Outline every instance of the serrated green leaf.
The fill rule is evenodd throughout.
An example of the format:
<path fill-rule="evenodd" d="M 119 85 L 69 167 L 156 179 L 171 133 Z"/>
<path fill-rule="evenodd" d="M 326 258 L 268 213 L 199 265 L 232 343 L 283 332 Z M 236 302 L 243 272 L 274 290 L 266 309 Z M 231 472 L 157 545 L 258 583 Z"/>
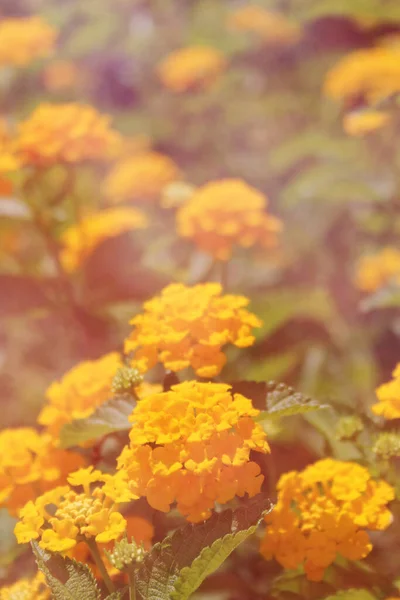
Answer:
<path fill-rule="evenodd" d="M 114 432 L 129 430 L 131 425 L 128 419 L 135 405 L 135 401 L 131 395 L 122 395 L 116 396 L 97 408 L 95 412 L 87 418 L 75 420 L 63 426 L 60 433 L 60 443 L 62 448 L 69 448 Z"/>
<path fill-rule="evenodd" d="M 95 577 L 87 566 L 74 560 L 43 549 L 35 542 L 31 543 L 38 567 L 45 576 L 47 584 L 51 590 L 54 600 L 100 600 L 101 596 Z"/>
<path fill-rule="evenodd" d="M 120 591 L 117 591 L 106 597 L 105 600 L 123 600 L 125 597 L 128 591 L 128 588 L 126 588 Z"/>
<path fill-rule="evenodd" d="M 271 503 L 260 494 L 245 504 L 234 510 L 226 510 L 220 513 L 214 513 L 210 519 L 200 524 L 188 524 L 154 546 L 152 550 L 146 556 L 136 573 L 136 590 L 139 600 L 168 600 L 172 598 L 182 600 L 195 590 L 205 577 L 218 567 L 238 544 L 255 529 L 267 510 L 271 510 Z"/>
<path fill-rule="evenodd" d="M 342 590 L 333 595 L 328 596 L 323 600 L 376 600 L 376 596 L 372 595 L 368 590 L 362 589 L 348 589 L 346 590 Z"/>
<path fill-rule="evenodd" d="M 266 418 L 279 418 L 292 415 L 301 414 L 325 408 L 329 408 L 329 405 L 322 404 L 303 394 L 295 391 L 293 388 L 282 383 L 269 382 L 266 400 L 267 410 L 263 415 Z"/>

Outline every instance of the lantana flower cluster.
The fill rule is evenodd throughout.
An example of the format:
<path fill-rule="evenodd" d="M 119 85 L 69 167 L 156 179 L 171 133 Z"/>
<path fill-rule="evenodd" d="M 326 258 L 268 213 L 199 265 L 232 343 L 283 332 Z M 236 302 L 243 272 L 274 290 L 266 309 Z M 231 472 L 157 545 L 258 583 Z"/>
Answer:
<path fill-rule="evenodd" d="M 215 48 L 198 45 L 179 49 L 165 57 L 158 66 L 158 75 L 163 85 L 170 90 L 176 93 L 181 93 L 193 90 L 202 89 L 207 89 L 215 82 L 225 69 L 226 65 L 226 61 L 223 54 Z"/>
<path fill-rule="evenodd" d="M 180 209 L 177 216 L 177 223 L 179 235 L 193 240 L 196 245 L 202 250 L 209 253 L 217 259 L 225 261 L 231 257 L 233 249 L 237 246 L 247 248 L 257 245 L 270 249 L 276 247 L 282 226 L 280 221 L 266 212 L 267 204 L 266 196 L 240 179 L 225 179 L 212 182 L 198 188 L 187 202 Z"/>
<path fill-rule="evenodd" d="M 250 450 L 263 453 L 270 452 L 264 429 L 253 420 L 260 412 L 253 407 L 251 400 L 240 394 L 233 394 L 229 385 L 191 381 L 172 386 L 170 391 L 148 396 L 139 402 L 131 416 L 130 446 L 124 449 L 118 461 L 118 467 L 127 473 L 130 489 L 135 496 L 145 496 L 152 507 L 167 513 L 175 501 L 178 509 L 189 521 L 196 522 L 209 518 L 216 502 L 223 504 L 237 496 L 255 496 L 259 491 L 264 478 L 261 474 L 259 465 L 251 460 Z"/>
<path fill-rule="evenodd" d="M 19 579 L 15 583 L 5 586 L 0 589 L 0 600 L 50 600 L 50 590 L 45 583 L 45 576 L 39 571 L 34 577 L 30 578 L 27 577 Z"/>
<path fill-rule="evenodd" d="M 135 316 L 131 321 L 134 329 L 125 343 L 125 353 L 133 352 L 133 363 L 140 371 L 145 372 L 160 362 L 169 370 L 178 371 L 190 367 L 201 377 L 210 378 L 219 374 L 226 361 L 226 356 L 222 350 L 225 345 L 232 344 L 240 348 L 251 346 L 254 342 L 253 328 L 261 327 L 261 321 L 246 308 L 250 301 L 246 297 L 238 295 L 223 295 L 221 285 L 217 283 L 206 283 L 190 287 L 183 284 L 172 284 L 163 289 L 160 295 L 144 303 L 143 312 Z"/>
<path fill-rule="evenodd" d="M 372 409 L 375 414 L 380 415 L 389 420 L 394 419 L 400 419 L 400 362 L 394 370 L 392 380 L 379 386 L 376 392 L 379 402 L 373 405 Z"/>
<path fill-rule="evenodd" d="M 57 36 L 57 30 L 38 16 L 33 16 L 24 18 L 6 18 L 0 19 L 0 67 L 8 66 L 21 67 L 26 65 L 36 59 L 46 57 L 53 51 Z"/>
<path fill-rule="evenodd" d="M 254 34 L 262 40 L 265 44 L 275 46 L 285 46 L 294 44 L 301 38 L 301 30 L 299 25 L 290 21 L 281 14 L 274 12 L 268 10 L 259 5 L 253 4 L 247 4 L 238 8 L 229 15 L 228 21 L 228 25 L 232 30 Z"/>
<path fill-rule="evenodd" d="M 356 281 L 357 287 L 361 290 L 367 292 L 374 292 L 387 285 L 400 285 L 400 252 L 397 248 L 388 246 L 373 254 L 367 254 L 361 258 L 357 266 Z"/>
<path fill-rule="evenodd" d="M 268 559 L 275 558 L 285 569 L 295 569 L 303 565 L 308 579 L 316 581 L 321 580 L 327 567 L 333 563 L 338 555 L 351 560 L 359 560 L 367 556 L 372 549 L 372 545 L 366 530 L 384 530 L 391 524 L 392 516 L 386 505 L 394 498 L 394 489 L 384 481 L 374 481 L 367 469 L 355 463 L 338 461 L 330 458 L 318 461 L 301 472 L 295 471 L 282 475 L 278 483 L 278 499 L 273 512 L 266 516 L 267 530 L 261 545 L 261 553 Z"/>

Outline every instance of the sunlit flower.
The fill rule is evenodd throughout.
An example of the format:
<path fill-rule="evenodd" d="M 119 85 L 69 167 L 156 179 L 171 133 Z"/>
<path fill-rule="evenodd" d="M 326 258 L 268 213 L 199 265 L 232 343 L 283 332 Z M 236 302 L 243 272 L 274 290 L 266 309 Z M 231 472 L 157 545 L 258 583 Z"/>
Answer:
<path fill-rule="evenodd" d="M 135 327 L 125 343 L 125 353 L 134 352 L 134 364 L 140 371 L 145 372 L 159 362 L 172 371 L 178 371 L 191 366 L 198 376 L 210 378 L 219 374 L 227 359 L 222 350 L 226 344 L 232 344 L 240 348 L 251 346 L 254 342 L 253 329 L 261 326 L 260 320 L 245 308 L 249 302 L 247 297 L 236 295 L 222 295 L 222 289 L 219 283 L 208 283 L 188 287 L 183 284 L 172 284 L 163 289 L 160 295 L 144 303 L 144 311 L 134 317 L 130 323 Z"/>
<path fill-rule="evenodd" d="M 55 448 L 50 435 L 36 432 L 33 428 L 26 427 L 13 429 L 5 429 L 0 432 L 0 504 L 7 507 L 10 513 L 14 514 L 30 499 L 34 499 L 38 493 L 42 493 L 48 489 L 66 481 L 67 474 L 73 469 L 77 468 L 82 463 L 82 459 L 74 453 L 60 450 Z"/>
<path fill-rule="evenodd" d="M 20 167 L 20 162 L 16 155 L 15 146 L 10 129 L 6 120 L 0 118 L 0 174 L 3 174 L 15 171 Z"/>
<path fill-rule="evenodd" d="M 31 578 L 25 577 L 16 581 L 15 583 L 0 588 L 0 600 L 50 600 L 50 590 L 46 585 L 44 575 L 39 571 L 37 575 Z"/>
<path fill-rule="evenodd" d="M 331 70 L 326 77 L 324 89 L 326 94 L 336 100 L 350 100 L 355 98 L 364 97 L 367 102 L 373 104 L 400 91 L 400 53 L 397 47 L 375 47 L 355 51 L 341 59 Z"/>
<path fill-rule="evenodd" d="M 48 56 L 54 48 L 57 35 L 57 30 L 47 23 L 40 16 L 34 16 L 23 18 L 5 18 L 0 21 L 0 66 L 24 66 L 36 59 Z"/>
<path fill-rule="evenodd" d="M 46 426 L 48 431 L 57 440 L 60 430 L 63 425 L 77 419 L 84 419 L 94 412 L 96 408 L 112 397 L 111 385 L 116 372 L 123 365 L 121 357 L 118 353 L 114 352 L 105 355 L 98 359 L 80 362 L 65 374 L 62 379 L 51 384 L 46 393 L 47 403 L 42 410 L 38 418 L 40 424 Z"/>
<path fill-rule="evenodd" d="M 107 239 L 112 238 L 129 231 L 146 228 L 147 224 L 147 219 L 145 215 L 137 209 L 129 207 L 118 207 L 104 210 L 95 214 L 91 214 L 82 219 L 79 223 L 72 225 L 64 231 L 61 238 L 62 248 L 60 258 L 64 269 L 69 272 L 73 272 L 77 270 L 100 244 Z"/>
<path fill-rule="evenodd" d="M 51 92 L 55 92 L 70 88 L 79 80 L 80 76 L 79 69 L 77 65 L 71 61 L 67 60 L 57 60 L 50 63 L 43 69 L 42 76 L 44 85 L 47 90 Z"/>
<path fill-rule="evenodd" d="M 158 66 L 158 72 L 160 79 L 164 86 L 174 92 L 184 92 L 194 89 L 206 89 L 210 87 L 226 68 L 226 62 L 224 56 L 220 51 L 214 48 L 206 46 L 190 46 L 175 51 L 168 55 Z"/>
<path fill-rule="evenodd" d="M 267 198 L 260 192 L 239 179 L 226 179 L 209 183 L 197 189 L 189 200 L 182 206 L 177 215 L 178 229 L 180 235 L 190 238 L 203 250 L 210 253 L 219 260 L 229 260 L 235 245 L 247 248 L 257 245 L 261 245 L 267 248 L 276 247 L 278 234 L 282 227 L 280 221 L 266 212 Z"/>
<path fill-rule="evenodd" d="M 392 247 L 386 247 L 375 253 L 363 256 L 359 262 L 356 275 L 356 284 L 359 289 L 366 292 L 373 292 L 389 284 L 400 285 L 400 251 Z"/>
<path fill-rule="evenodd" d="M 343 126 L 346 133 L 352 136 L 362 136 L 376 130 L 381 128 L 390 121 L 390 117 L 389 113 L 382 111 L 369 109 L 371 110 L 363 110 L 353 111 L 345 115 L 343 122 Z"/>
<path fill-rule="evenodd" d="M 143 202 L 158 199 L 164 188 L 167 184 L 179 178 L 179 169 L 170 158 L 161 154 L 154 152 L 147 152 L 124 158 L 121 161 L 117 162 L 109 174 L 105 182 L 105 193 L 110 202 L 114 203 L 130 201 Z"/>
<path fill-rule="evenodd" d="M 130 489 L 136 496 L 145 496 L 152 507 L 163 512 L 168 512 L 172 503 L 177 502 L 177 509 L 193 523 L 209 518 L 215 502 L 223 504 L 238 496 L 253 496 L 259 493 L 263 478 L 258 465 L 250 460 L 250 450 L 263 453 L 270 452 L 262 427 L 253 420 L 260 412 L 253 407 L 251 400 L 239 394 L 231 394 L 230 385 L 192 381 L 172 386 L 170 391 L 148 396 L 138 403 L 131 416 L 130 446 L 124 449 L 118 461 L 118 467 L 127 472 Z"/>
<path fill-rule="evenodd" d="M 121 137 L 110 125 L 110 118 L 106 115 L 102 115 L 94 108 L 88 105 L 75 103 L 61 104 L 53 104 L 43 103 L 38 106 L 27 120 L 19 124 L 19 134 L 16 141 L 18 154 L 23 164 L 48 167 L 58 163 L 79 163 L 87 161 L 95 161 L 108 159 L 116 152 L 121 142 Z"/>
<path fill-rule="evenodd" d="M 39 497 L 33 502 L 27 503 L 20 511 L 20 520 L 15 527 L 15 533 L 18 543 L 26 543 L 34 539 L 39 540 L 39 544 L 42 548 L 57 552 L 65 553 L 75 547 L 79 541 L 92 539 L 100 543 L 106 543 L 112 540 L 120 539 L 126 530 L 126 521 L 118 509 L 119 503 L 134 498 L 133 494 L 127 492 L 127 481 L 121 494 L 108 493 L 119 487 L 113 485 L 114 476 L 103 474 L 99 471 L 85 469 L 72 474 L 69 479 L 70 485 L 56 488 Z M 83 486 L 83 491 L 77 491 L 73 488 Z M 47 509 L 51 505 L 55 507 L 51 510 Z"/>
<path fill-rule="evenodd" d="M 272 12 L 258 5 L 249 4 L 237 9 L 229 15 L 228 22 L 228 26 L 234 30 L 239 31 L 248 32 L 256 35 L 269 45 L 274 45 L 281 46 L 290 45 L 297 42 L 302 34 L 299 25 L 290 21 L 280 14 L 275 12 Z"/>
<path fill-rule="evenodd" d="M 373 405 L 372 409 L 375 414 L 380 415 L 387 419 L 396 419 L 400 418 L 400 364 L 398 364 L 393 372 L 393 379 L 377 388 L 376 392 L 379 402 Z"/>
<path fill-rule="evenodd" d="M 285 569 L 294 569 L 303 566 L 308 579 L 318 581 L 322 579 L 326 568 L 335 561 L 336 556 L 340 555 L 349 560 L 359 560 L 368 555 L 372 548 L 372 544 L 365 530 L 384 530 L 391 524 L 392 516 L 386 505 L 394 498 L 394 489 L 384 481 L 374 481 L 367 469 L 355 463 L 338 461 L 329 458 L 318 461 L 301 472 L 292 472 L 282 475 L 278 483 L 278 501 L 273 511 L 265 517 L 267 528 L 260 552 L 268 559 L 275 558 Z"/>

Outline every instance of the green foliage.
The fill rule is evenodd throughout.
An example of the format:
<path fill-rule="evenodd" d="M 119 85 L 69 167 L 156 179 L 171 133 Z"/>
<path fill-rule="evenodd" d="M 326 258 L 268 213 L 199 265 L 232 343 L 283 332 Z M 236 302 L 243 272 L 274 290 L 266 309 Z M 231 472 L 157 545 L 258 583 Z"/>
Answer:
<path fill-rule="evenodd" d="M 60 443 L 63 448 L 69 448 L 104 436 L 116 432 L 129 430 L 131 426 L 128 418 L 132 411 L 135 405 L 135 401 L 132 396 L 127 394 L 116 396 L 97 408 L 93 414 L 84 419 L 77 419 L 63 426 L 60 433 Z"/>
<path fill-rule="evenodd" d="M 85 565 L 67 557 L 63 557 L 59 554 L 44 550 L 35 542 L 32 542 L 32 546 L 39 569 L 44 573 L 47 583 L 51 590 L 54 600 L 101 600 L 100 592 L 95 579 L 89 568 Z"/>
<path fill-rule="evenodd" d="M 342 590 L 333 595 L 328 596 L 323 600 L 376 600 L 376 596 L 372 595 L 368 590 L 364 589 L 350 589 L 346 590 Z"/>
<path fill-rule="evenodd" d="M 196 590 L 206 576 L 217 569 L 238 544 L 254 532 L 266 511 L 271 510 L 271 503 L 264 497 L 260 495 L 235 510 L 228 509 L 220 513 L 215 513 L 206 522 L 194 525 L 189 524 L 178 530 L 161 542 L 155 545 L 145 558 L 136 573 L 136 586 L 138 598 L 142 600 L 169 600 L 173 598 L 183 600 Z"/>
<path fill-rule="evenodd" d="M 267 390 L 266 401 L 267 407 L 266 416 L 270 418 L 279 418 L 299 414 L 303 414 L 324 408 L 329 408 L 329 405 L 319 403 L 307 395 L 297 392 L 291 387 L 283 383 L 277 383 L 271 380 L 267 385 Z"/>

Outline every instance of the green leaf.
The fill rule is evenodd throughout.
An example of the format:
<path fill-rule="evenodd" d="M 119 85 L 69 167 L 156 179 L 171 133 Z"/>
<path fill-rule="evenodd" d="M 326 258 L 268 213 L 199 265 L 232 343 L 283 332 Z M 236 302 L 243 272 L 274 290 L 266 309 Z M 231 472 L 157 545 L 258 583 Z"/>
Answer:
<path fill-rule="evenodd" d="M 268 384 L 267 398 L 266 396 L 267 411 L 262 415 L 267 418 L 269 417 L 278 418 L 291 415 L 302 414 L 324 408 L 329 408 L 329 405 L 324 405 L 301 393 L 297 392 L 291 387 L 281 383 L 270 381 Z"/>
<path fill-rule="evenodd" d="M 117 591 L 115 592 L 105 598 L 105 600 L 122 600 L 124 599 L 128 591 L 128 588 L 123 589 L 125 590 Z"/>
<path fill-rule="evenodd" d="M 101 596 L 97 583 L 90 569 L 85 565 L 67 557 L 43 549 L 35 542 L 31 543 L 38 567 L 45 575 L 46 581 L 51 590 L 54 600 L 100 600 Z"/>
<path fill-rule="evenodd" d="M 114 432 L 129 430 L 131 425 L 128 419 L 135 405 L 135 401 L 130 394 L 116 396 L 97 408 L 95 412 L 87 418 L 75 420 L 70 423 L 64 425 L 60 433 L 60 443 L 62 448 L 69 448 L 91 440 L 97 439 Z"/>
<path fill-rule="evenodd" d="M 328 596 L 323 600 L 376 600 L 376 596 L 372 595 L 368 590 L 362 589 L 348 589 L 346 590 L 342 590 L 333 595 Z"/>
<path fill-rule="evenodd" d="M 156 544 L 146 556 L 136 573 L 136 587 L 139 600 L 183 600 L 189 597 L 198 587 L 205 578 L 220 566 L 237 545 L 254 532 L 257 526 L 266 512 L 272 509 L 271 503 L 260 494 L 235 510 L 228 509 L 220 513 L 214 513 L 210 519 L 200 524 L 188 524 L 175 532 L 160 543 Z"/>

